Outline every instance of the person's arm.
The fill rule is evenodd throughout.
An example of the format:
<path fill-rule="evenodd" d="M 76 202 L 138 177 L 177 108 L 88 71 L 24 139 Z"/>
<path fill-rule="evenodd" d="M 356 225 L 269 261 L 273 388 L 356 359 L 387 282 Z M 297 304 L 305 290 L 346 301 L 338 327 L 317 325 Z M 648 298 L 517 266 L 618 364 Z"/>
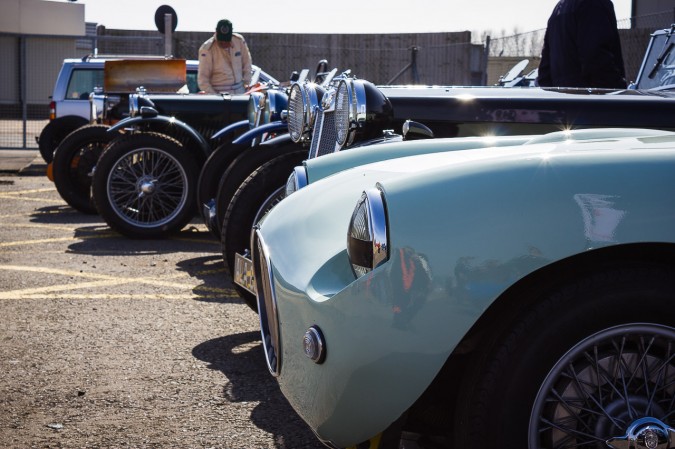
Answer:
<path fill-rule="evenodd" d="M 200 48 L 199 53 L 199 57 L 198 74 L 197 78 L 198 86 L 200 90 L 206 93 L 216 93 L 211 84 L 212 64 L 212 60 L 210 52 L 203 48 Z"/>

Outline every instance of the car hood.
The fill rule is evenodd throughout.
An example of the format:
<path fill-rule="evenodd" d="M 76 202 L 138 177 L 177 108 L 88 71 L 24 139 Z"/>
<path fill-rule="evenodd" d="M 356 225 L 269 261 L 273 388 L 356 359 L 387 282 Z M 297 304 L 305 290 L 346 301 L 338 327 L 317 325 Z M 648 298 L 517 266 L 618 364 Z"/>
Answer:
<path fill-rule="evenodd" d="M 610 159 L 619 160 L 636 156 L 642 151 L 675 151 L 668 148 L 675 145 L 675 133 L 652 131 L 645 131 L 645 137 L 625 137 L 555 142 L 539 142 L 536 137 L 529 144 L 436 153 L 404 157 L 363 165 L 340 172 L 313 183 L 289 196 L 271 210 L 260 225 L 270 246 L 274 246 L 274 240 L 280 238 L 279 246 L 284 248 L 283 252 L 275 254 L 275 266 L 283 277 L 292 284 L 317 293 L 318 297 L 332 295 L 353 280 L 351 273 L 342 273 L 332 285 L 312 286 L 313 276 L 320 271 L 328 258 L 344 256 L 346 235 L 349 220 L 357 201 L 364 190 L 378 185 L 400 191 L 410 187 L 422 179 L 426 181 L 512 168 L 537 165 L 556 158 L 565 158 L 573 163 L 598 159 Z M 315 240 L 320 241 L 321 251 L 307 252 L 306 246 Z M 437 144 L 450 143 L 453 139 L 438 139 Z M 297 264 L 296 260 L 303 260 L 303 264 Z"/>

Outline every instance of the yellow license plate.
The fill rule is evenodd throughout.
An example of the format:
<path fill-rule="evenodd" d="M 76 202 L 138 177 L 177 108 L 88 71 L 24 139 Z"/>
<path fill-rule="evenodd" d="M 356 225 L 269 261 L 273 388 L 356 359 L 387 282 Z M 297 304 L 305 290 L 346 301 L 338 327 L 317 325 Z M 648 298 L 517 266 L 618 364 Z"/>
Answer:
<path fill-rule="evenodd" d="M 251 260 L 237 253 L 235 253 L 235 259 L 234 282 L 238 285 L 255 295 L 256 293 L 256 288 L 253 270 L 253 264 Z"/>

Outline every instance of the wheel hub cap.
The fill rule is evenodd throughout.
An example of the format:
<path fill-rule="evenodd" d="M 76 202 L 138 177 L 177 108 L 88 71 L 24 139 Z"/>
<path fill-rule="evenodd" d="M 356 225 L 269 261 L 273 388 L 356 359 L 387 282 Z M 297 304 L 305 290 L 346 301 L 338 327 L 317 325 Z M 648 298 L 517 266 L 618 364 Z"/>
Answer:
<path fill-rule="evenodd" d="M 658 419 L 650 417 L 645 417 L 635 421 L 629 426 L 625 435 L 621 437 L 617 437 L 607 440 L 608 446 L 615 449 L 669 449 L 675 447 L 675 430 L 669 427 Z"/>
<path fill-rule="evenodd" d="M 156 190 L 156 180 L 146 178 L 142 178 L 139 182 L 138 190 L 139 192 L 139 196 L 143 196 L 152 195 Z"/>

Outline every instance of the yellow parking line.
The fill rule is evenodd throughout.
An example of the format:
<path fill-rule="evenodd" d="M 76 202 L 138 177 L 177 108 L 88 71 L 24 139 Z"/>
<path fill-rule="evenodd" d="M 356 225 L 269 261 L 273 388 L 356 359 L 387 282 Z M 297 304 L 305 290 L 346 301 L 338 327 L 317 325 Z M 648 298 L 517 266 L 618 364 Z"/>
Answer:
<path fill-rule="evenodd" d="M 32 244 L 47 243 L 60 242 L 65 241 L 80 240 L 73 237 L 61 237 L 63 238 L 42 239 L 34 240 L 30 240 L 10 242 L 6 242 L 0 243 L 0 248 L 7 247 L 26 245 Z"/>
<path fill-rule="evenodd" d="M 185 294 L 139 294 L 136 293 L 132 294 L 69 294 L 59 295 L 59 299 L 73 300 L 82 299 L 135 299 L 188 299 Z M 54 296 L 45 294 L 41 295 L 35 294 L 37 295 L 30 295 L 22 296 L 18 298 L 15 297 L 11 299 L 54 299 Z M 231 295 L 193 295 L 189 298 L 208 299 L 219 299 L 224 297 L 222 296 L 233 296 Z M 9 299 L 7 298 L 0 298 L 0 300 L 5 299 Z"/>
<path fill-rule="evenodd" d="M 92 288 L 101 287 L 120 284 L 117 280 L 106 280 L 104 281 L 85 282 L 77 284 L 66 284 L 19 290 L 15 290 L 4 292 L 0 292 L 0 299 L 10 299 L 19 297 L 23 298 L 42 293 L 55 293 L 61 291 L 65 291 L 84 288 Z"/>
<path fill-rule="evenodd" d="M 70 226 L 51 224 L 26 223 L 25 223 L 7 223 L 2 225 L 6 228 L 35 228 L 42 229 L 59 230 L 70 231 L 74 232 L 79 228 L 75 226 Z"/>
<path fill-rule="evenodd" d="M 21 194 L 36 193 L 49 192 L 56 191 L 56 187 L 51 187 L 51 188 L 23 190 L 11 191 L 4 192 L 3 194 Z"/>
<path fill-rule="evenodd" d="M 10 199 L 14 199 L 23 201 L 44 202 L 52 202 L 55 200 L 52 198 L 34 198 L 16 195 L 0 194 L 0 198 Z"/>
<path fill-rule="evenodd" d="M 35 273 L 52 274 L 98 280 L 93 282 L 64 284 L 27 289 L 17 290 L 13 290 L 0 293 L 0 299 L 15 298 L 20 297 L 25 298 L 37 293 L 53 293 L 61 291 L 95 287 L 97 286 L 120 285 L 131 283 L 136 283 L 158 287 L 173 288 L 183 290 L 190 290 L 210 292 L 228 296 L 238 294 L 232 289 L 222 289 L 170 281 L 169 279 L 183 277 L 187 275 L 184 273 L 178 273 L 167 277 L 167 280 L 152 278 L 117 277 L 108 275 L 73 271 L 42 267 L 5 265 L 0 265 L 0 270 L 31 272 Z"/>

